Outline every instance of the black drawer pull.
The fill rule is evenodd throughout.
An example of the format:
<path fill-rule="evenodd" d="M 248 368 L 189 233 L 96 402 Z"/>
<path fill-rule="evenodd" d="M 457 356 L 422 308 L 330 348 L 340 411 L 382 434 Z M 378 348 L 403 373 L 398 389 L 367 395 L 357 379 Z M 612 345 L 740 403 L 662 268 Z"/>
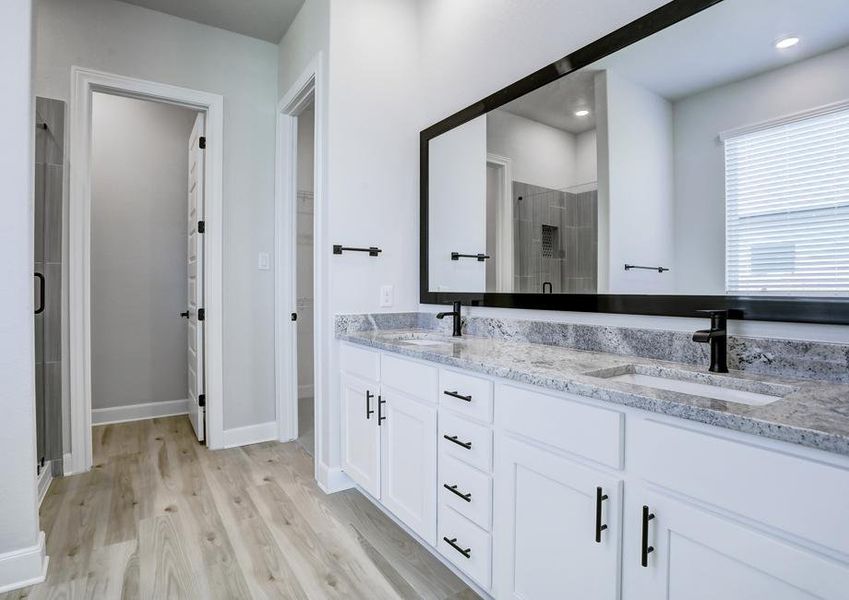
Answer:
<path fill-rule="evenodd" d="M 374 396 L 370 391 L 366 390 L 365 396 L 366 412 L 366 419 L 369 420 L 371 415 L 374 413 L 374 409 L 371 408 L 370 401 Z"/>
<path fill-rule="evenodd" d="M 466 396 L 458 393 L 458 391 L 451 391 L 445 390 L 443 393 L 448 396 L 452 397 L 468 402 L 472 402 L 472 396 L 470 395 Z"/>
<path fill-rule="evenodd" d="M 608 499 L 608 495 L 604 494 L 601 487 L 596 487 L 596 508 L 595 531 L 595 539 L 596 543 L 601 543 L 601 533 L 608 528 L 608 524 L 602 524 L 602 502 Z"/>
<path fill-rule="evenodd" d="M 472 449 L 472 442 L 464 442 L 460 441 L 456 435 L 452 436 L 446 434 L 442 437 L 445 439 L 466 449 Z"/>
<path fill-rule="evenodd" d="M 641 567 L 648 567 L 648 554 L 654 551 L 654 547 L 648 544 L 648 533 L 649 522 L 655 518 L 654 514 L 649 512 L 649 507 L 645 505 L 642 508 L 642 531 L 641 554 Z"/>
<path fill-rule="evenodd" d="M 457 538 L 453 538 L 449 539 L 448 537 L 443 537 L 443 540 L 456 550 L 461 554 L 467 558 L 470 558 L 471 552 L 471 548 L 464 549 L 456 544 Z"/>
<path fill-rule="evenodd" d="M 472 494 L 470 493 L 465 494 L 457 490 L 458 484 L 450 485 L 449 486 L 446 482 L 443 487 L 461 498 L 467 502 L 471 502 Z"/>

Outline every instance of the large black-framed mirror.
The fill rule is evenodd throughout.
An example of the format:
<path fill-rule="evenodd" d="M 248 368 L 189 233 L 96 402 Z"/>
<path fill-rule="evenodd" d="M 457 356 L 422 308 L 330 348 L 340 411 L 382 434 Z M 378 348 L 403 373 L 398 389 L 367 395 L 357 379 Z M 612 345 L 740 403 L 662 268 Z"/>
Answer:
<path fill-rule="evenodd" d="M 837 0 L 675 0 L 420 132 L 421 204 L 420 302 L 441 305 L 456 300 L 478 306 L 694 317 L 700 309 L 727 309 L 737 319 L 849 324 L 849 2 Z"/>

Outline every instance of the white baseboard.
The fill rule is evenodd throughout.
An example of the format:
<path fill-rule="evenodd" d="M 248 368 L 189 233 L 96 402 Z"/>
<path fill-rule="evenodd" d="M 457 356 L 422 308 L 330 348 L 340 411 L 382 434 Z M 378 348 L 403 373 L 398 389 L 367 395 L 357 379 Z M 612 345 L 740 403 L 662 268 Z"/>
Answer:
<path fill-rule="evenodd" d="M 278 430 L 276 421 L 273 421 L 264 423 L 237 428 L 223 430 L 223 448 L 230 448 L 242 446 L 274 440 L 278 440 Z"/>
<path fill-rule="evenodd" d="M 53 479 L 52 472 L 53 466 L 52 461 L 47 461 L 43 467 L 42 467 L 37 480 L 38 506 L 40 507 Z"/>
<path fill-rule="evenodd" d="M 45 552 L 45 532 L 39 532 L 37 544 L 33 546 L 5 553 L 0 555 L 0 593 L 25 587 L 43 582 L 46 577 L 48 558 Z"/>
<path fill-rule="evenodd" d="M 314 384 L 304 384 L 298 386 L 298 398 L 310 398 L 314 397 Z"/>
<path fill-rule="evenodd" d="M 329 494 L 341 491 L 355 487 L 354 482 L 338 467 L 330 467 L 323 463 L 319 463 L 317 471 L 317 484 L 324 493 Z"/>
<path fill-rule="evenodd" d="M 127 422 L 162 417 L 181 415 L 188 413 L 189 403 L 188 399 L 130 405 L 115 407 L 92 409 L 92 425 L 97 425 Z"/>

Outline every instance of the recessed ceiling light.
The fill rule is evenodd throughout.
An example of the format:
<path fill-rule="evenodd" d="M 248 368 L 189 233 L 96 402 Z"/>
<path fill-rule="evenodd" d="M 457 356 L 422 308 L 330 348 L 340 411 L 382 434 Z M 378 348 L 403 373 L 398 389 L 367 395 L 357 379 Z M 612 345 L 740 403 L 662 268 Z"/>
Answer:
<path fill-rule="evenodd" d="M 575 111 L 574 115 L 577 117 L 584 117 L 589 115 L 590 111 L 586 109 L 582 109 Z"/>
<path fill-rule="evenodd" d="M 794 46 L 800 42 L 800 38 L 795 36 L 789 36 L 779 39 L 775 44 L 776 49 L 785 49 Z"/>

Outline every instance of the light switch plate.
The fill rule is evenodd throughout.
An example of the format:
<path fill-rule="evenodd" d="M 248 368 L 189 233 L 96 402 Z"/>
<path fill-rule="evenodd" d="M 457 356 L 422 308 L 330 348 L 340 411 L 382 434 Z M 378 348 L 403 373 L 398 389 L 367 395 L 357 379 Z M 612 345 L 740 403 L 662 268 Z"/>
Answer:
<path fill-rule="evenodd" d="M 391 307 L 394 302 L 394 286 L 390 285 L 383 285 L 380 289 L 380 307 Z"/>
<path fill-rule="evenodd" d="M 258 254 L 257 265 L 257 270 L 270 270 L 270 257 L 268 253 L 262 252 Z"/>

